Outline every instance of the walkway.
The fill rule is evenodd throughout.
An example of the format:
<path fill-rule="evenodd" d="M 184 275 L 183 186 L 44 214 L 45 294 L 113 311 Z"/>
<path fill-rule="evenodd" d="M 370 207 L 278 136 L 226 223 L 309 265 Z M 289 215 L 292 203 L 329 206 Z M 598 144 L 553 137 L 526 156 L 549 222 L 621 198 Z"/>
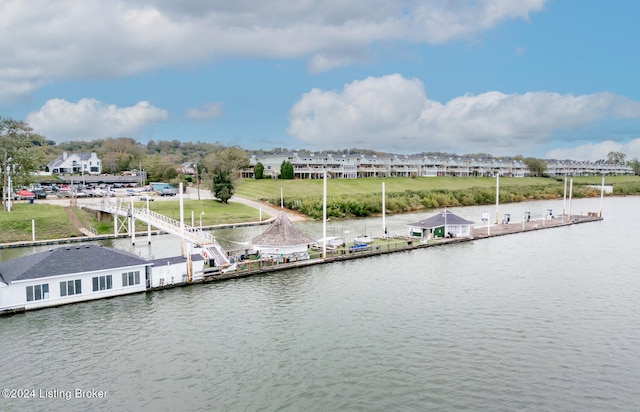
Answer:
<path fill-rule="evenodd" d="M 264 202 L 260 202 L 236 195 L 233 195 L 229 201 L 246 205 L 257 210 L 262 210 L 265 214 L 270 216 L 272 219 L 276 217 L 280 211 L 280 208 L 269 203 Z M 202 200 L 209 199 L 213 199 L 213 196 L 210 190 L 201 188 L 200 189 L 190 186 L 186 188 L 185 196 L 190 199 L 198 199 L 198 190 L 199 192 L 199 198 Z M 298 212 L 287 209 L 285 209 L 285 212 L 291 221 L 305 221 L 309 219 L 305 215 Z"/>
<path fill-rule="evenodd" d="M 273 218 L 277 216 L 281 209 L 276 207 L 271 204 L 259 202 L 235 195 L 229 200 L 232 202 L 240 203 L 245 205 L 256 209 L 260 209 L 267 214 Z M 285 209 L 285 212 L 291 221 L 306 221 L 307 217 L 300 213 L 291 210 Z"/>
<path fill-rule="evenodd" d="M 87 202 L 83 203 L 82 207 L 108 213 L 117 216 L 139 220 L 165 232 L 181 238 L 203 249 L 202 253 L 204 257 L 215 261 L 216 266 L 229 267 L 231 263 L 226 253 L 211 234 L 198 228 L 187 225 L 163 215 L 145 208 L 132 208 L 130 204 L 126 200 L 109 198 L 104 198 L 95 202 Z"/>

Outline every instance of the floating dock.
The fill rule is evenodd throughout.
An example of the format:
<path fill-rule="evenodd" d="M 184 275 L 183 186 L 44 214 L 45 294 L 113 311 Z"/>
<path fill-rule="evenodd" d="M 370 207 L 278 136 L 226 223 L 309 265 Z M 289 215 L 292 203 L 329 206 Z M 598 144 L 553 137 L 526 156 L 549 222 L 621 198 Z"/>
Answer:
<path fill-rule="evenodd" d="M 374 239 L 369 248 L 361 250 L 351 250 L 344 248 L 328 249 L 326 257 L 322 259 L 321 252 L 311 253 L 312 259 L 292 261 L 281 263 L 271 260 L 245 260 L 238 262 L 235 270 L 224 272 L 215 267 L 206 269 L 203 282 L 212 282 L 233 279 L 314 265 L 322 264 L 412 250 L 465 242 L 469 242 L 501 236 L 517 234 L 546 229 L 559 228 L 572 225 L 599 221 L 604 220 L 593 212 L 587 215 L 570 216 L 564 215 L 526 221 L 507 223 L 488 226 L 479 226 L 472 228 L 471 237 L 438 238 L 422 242 L 417 238 L 399 236 Z"/>

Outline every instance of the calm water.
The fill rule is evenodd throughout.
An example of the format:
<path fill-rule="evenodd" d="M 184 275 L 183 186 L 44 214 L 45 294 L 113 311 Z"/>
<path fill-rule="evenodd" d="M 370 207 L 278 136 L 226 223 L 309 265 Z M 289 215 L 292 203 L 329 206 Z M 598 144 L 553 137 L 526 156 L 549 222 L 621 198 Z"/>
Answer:
<path fill-rule="evenodd" d="M 640 198 L 605 199 L 605 221 L 314 267 L 221 283 L 194 286 L 49 309 L 0 319 L 0 388 L 70 391 L 77 389 L 107 391 L 105 399 L 58 399 L 0 399 L 0 410 L 70 410 L 345 411 L 433 410 L 640 411 L 640 272 L 638 262 Z M 378 219 L 330 224 L 328 229 L 349 235 L 380 231 Z M 535 203 L 501 206 L 501 212 L 520 216 L 524 210 L 542 215 L 547 208 L 562 209 L 562 204 Z M 260 228 L 218 232 L 221 242 L 244 242 L 259 232 Z M 421 219 L 425 214 L 388 218 L 391 233 L 405 232 L 405 224 Z M 574 201 L 573 213 L 599 210 L 599 200 Z M 172 244 L 159 240 L 152 253 L 178 254 Z M 458 213 L 478 221 L 484 208 L 456 209 Z M 317 223 L 305 223 L 305 231 L 316 234 L 321 230 Z M 131 248 L 141 254 L 151 249 L 146 245 Z"/>

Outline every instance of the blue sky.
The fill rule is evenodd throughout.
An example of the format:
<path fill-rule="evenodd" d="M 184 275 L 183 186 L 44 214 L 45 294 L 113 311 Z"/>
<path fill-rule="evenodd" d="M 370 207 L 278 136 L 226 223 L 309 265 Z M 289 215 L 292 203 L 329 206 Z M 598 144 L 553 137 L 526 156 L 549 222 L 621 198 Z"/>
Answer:
<path fill-rule="evenodd" d="M 24 1 L 0 0 L 0 115 L 28 121 L 36 131 L 57 142 L 127 136 L 145 143 L 150 140 L 212 141 L 252 149 L 288 148 L 313 150 L 362 148 L 399 153 L 436 151 L 597 160 L 616 150 L 625 153 L 629 159 L 640 158 L 640 30 L 634 20 L 640 13 L 640 3 L 623 0 L 602 1 L 588 0 L 312 0 L 295 2 L 276 0 L 270 2 L 211 0 L 36 0 Z"/>

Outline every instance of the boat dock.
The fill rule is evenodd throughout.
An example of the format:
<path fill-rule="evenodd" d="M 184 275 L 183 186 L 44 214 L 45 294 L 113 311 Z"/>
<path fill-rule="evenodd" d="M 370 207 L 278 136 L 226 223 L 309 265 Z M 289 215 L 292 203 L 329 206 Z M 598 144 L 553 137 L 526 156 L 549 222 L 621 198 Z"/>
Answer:
<path fill-rule="evenodd" d="M 499 236 L 512 235 L 545 229 L 560 228 L 577 224 L 593 222 L 604 220 L 594 213 L 586 215 L 570 216 L 564 215 L 526 221 L 504 223 L 490 226 L 479 226 L 472 228 L 471 237 L 460 237 L 432 239 L 424 242 L 419 239 L 402 236 L 398 236 L 383 238 L 375 238 L 368 248 L 350 251 L 348 247 L 327 249 L 326 257 L 322 258 L 322 250 L 313 250 L 310 259 L 292 261 L 281 263 L 270 259 L 252 260 L 245 260 L 238 262 L 235 270 L 222 272 L 217 268 L 205 269 L 204 282 L 210 282 L 221 281 L 314 265 L 367 257 L 438 246 L 488 239 Z"/>

